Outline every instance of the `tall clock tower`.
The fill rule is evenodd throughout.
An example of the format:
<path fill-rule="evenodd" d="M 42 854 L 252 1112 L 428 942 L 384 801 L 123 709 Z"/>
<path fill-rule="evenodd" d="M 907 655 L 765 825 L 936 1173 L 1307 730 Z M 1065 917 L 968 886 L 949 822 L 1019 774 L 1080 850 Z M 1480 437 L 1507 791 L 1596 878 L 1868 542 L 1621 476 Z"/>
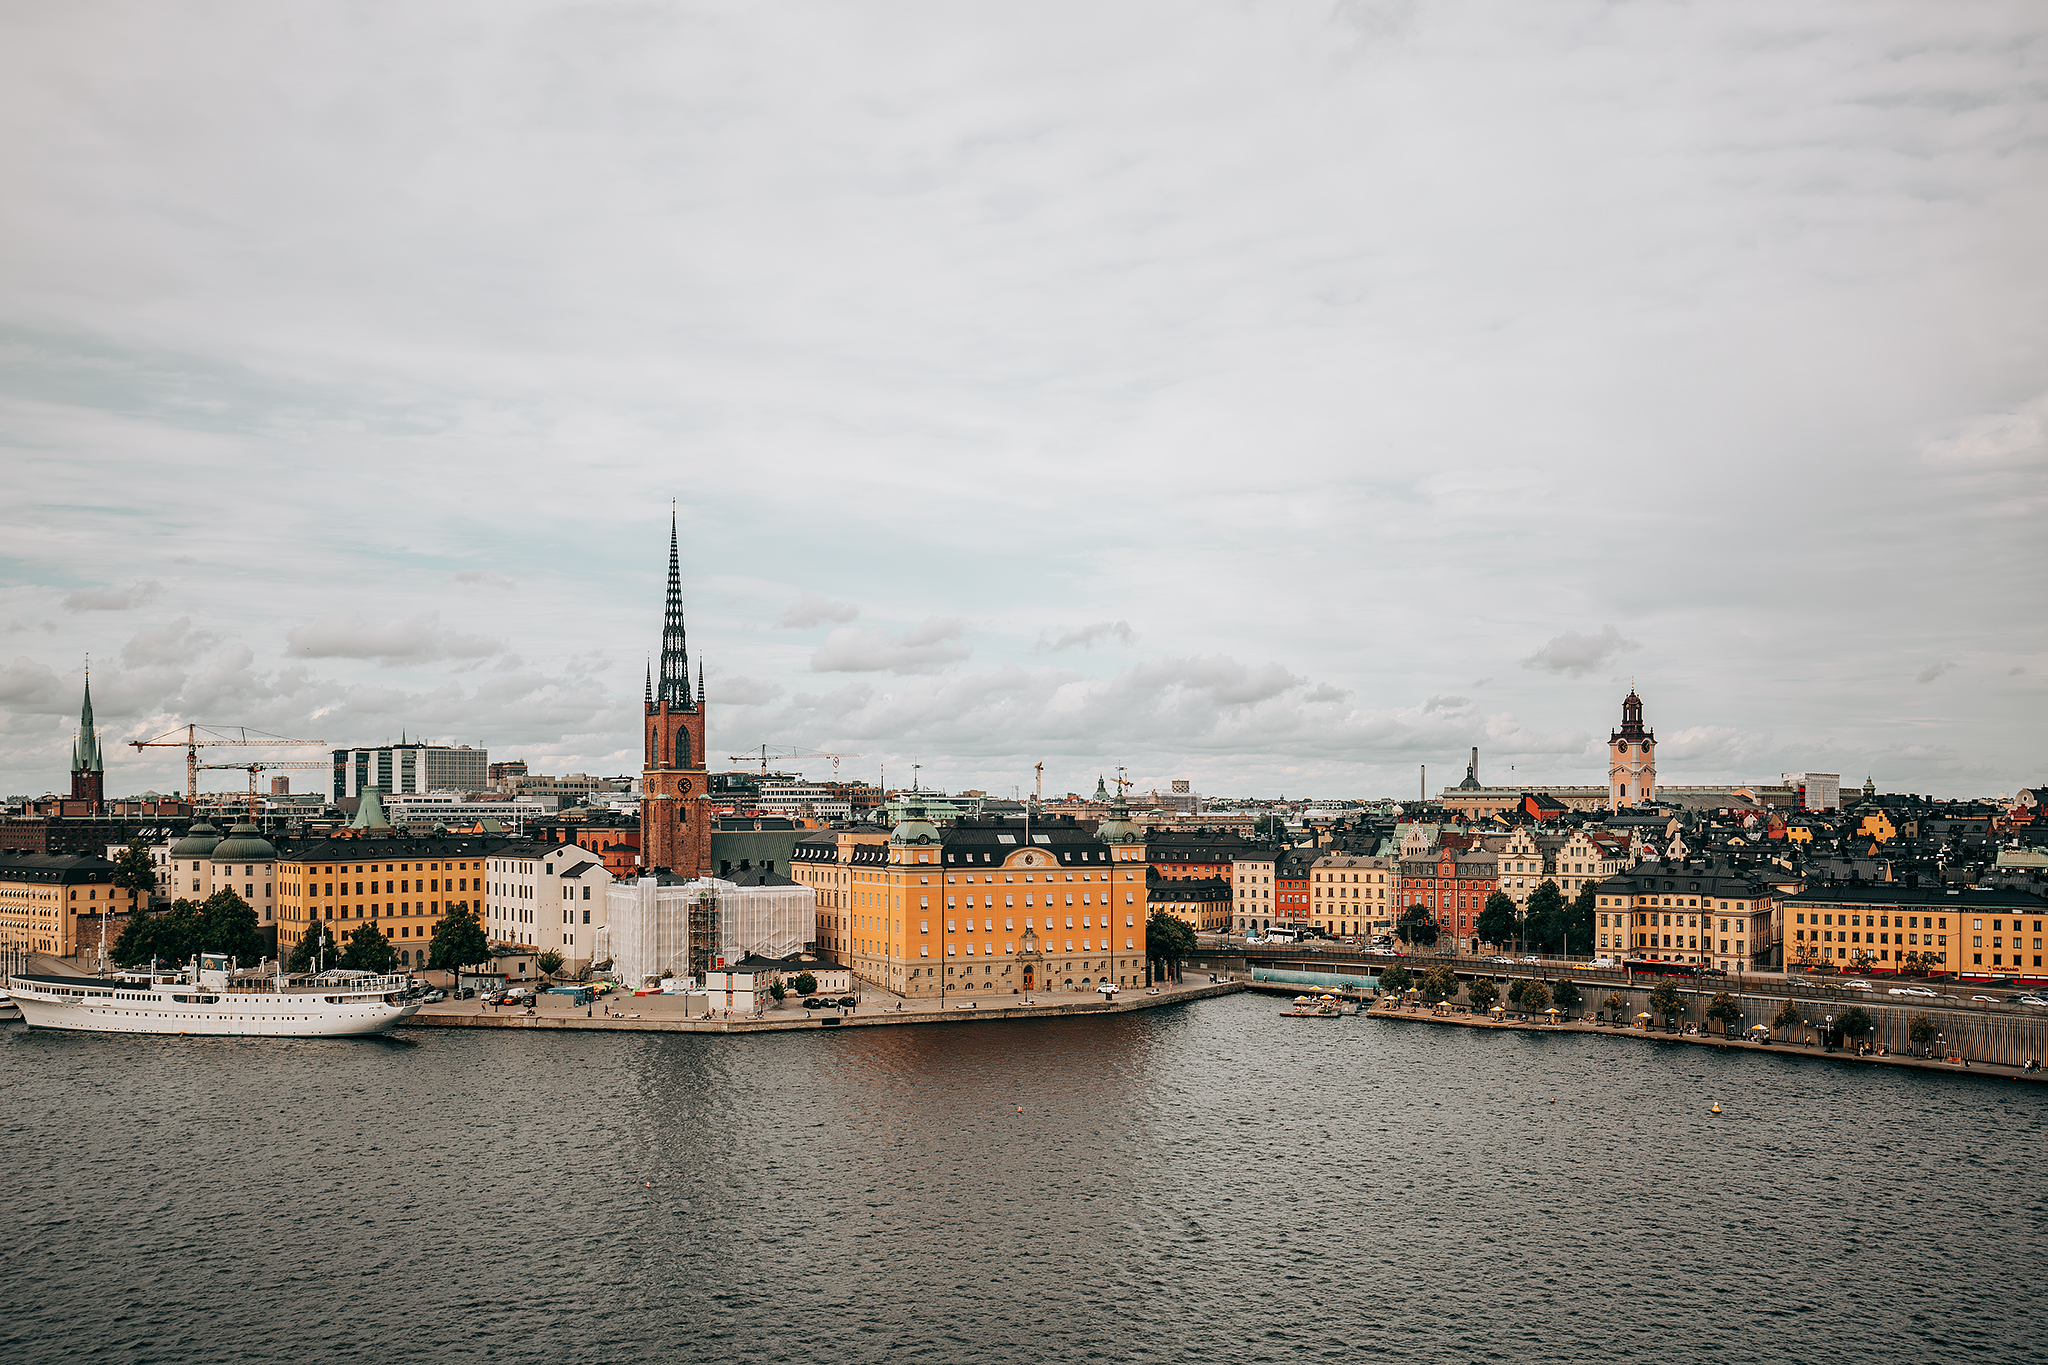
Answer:
<path fill-rule="evenodd" d="M 691 695 L 680 576 L 677 534 L 673 514 L 659 680 L 649 668 L 644 707 L 644 747 L 641 805 L 641 868 L 662 868 L 690 878 L 711 870 L 711 834 L 713 818 L 707 792 L 706 709 L 701 664 L 695 696 Z"/>
<path fill-rule="evenodd" d="M 1612 732 L 1610 740 L 1610 807 L 1616 809 L 1650 802 L 1655 799 L 1656 775 L 1654 754 L 1655 740 L 1654 730 L 1645 728 L 1642 718 L 1643 703 L 1633 688 L 1623 702 L 1621 727 Z"/>

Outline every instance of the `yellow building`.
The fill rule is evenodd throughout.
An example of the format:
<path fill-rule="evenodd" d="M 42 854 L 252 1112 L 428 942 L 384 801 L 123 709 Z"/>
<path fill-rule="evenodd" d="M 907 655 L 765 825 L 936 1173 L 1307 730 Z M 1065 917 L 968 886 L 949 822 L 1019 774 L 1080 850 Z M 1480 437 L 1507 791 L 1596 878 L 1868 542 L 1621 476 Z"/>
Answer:
<path fill-rule="evenodd" d="M 1275 875 L 1278 852 L 1259 850 L 1246 852 L 1233 859 L 1232 875 L 1234 931 L 1241 935 L 1263 935 L 1273 922 L 1281 918 L 1275 906 Z"/>
<path fill-rule="evenodd" d="M 1397 869 L 1392 859 L 1332 852 L 1315 860 L 1309 872 L 1310 924 L 1319 931 L 1340 938 L 1391 932 Z"/>
<path fill-rule="evenodd" d="M 286 959 L 315 923 L 325 923 L 341 947 L 360 924 L 374 923 L 391 939 L 401 966 L 419 969 L 426 964 L 428 941 L 449 910 L 463 904 L 481 916 L 485 858 L 510 841 L 486 836 L 314 839 L 287 845 L 276 864 L 280 956 Z"/>
<path fill-rule="evenodd" d="M 855 850 L 862 847 L 885 849 L 890 835 L 882 830 L 823 830 L 798 840 L 791 851 L 787 874 L 802 885 L 811 886 L 816 894 L 817 916 L 815 949 L 839 962 L 849 962 Z M 877 860 L 863 866 L 874 867 L 885 865 Z"/>
<path fill-rule="evenodd" d="M 1648 959 L 1716 968 L 1723 971 L 1762 970 L 1782 965 L 1783 911 L 1779 890 L 1747 869 L 1719 867 L 1707 871 L 1689 864 L 1643 863 L 1596 885 L 1595 944 L 1596 955 Z"/>
<path fill-rule="evenodd" d="M 855 844 L 847 850 L 846 962 L 857 976 L 903 996 L 947 998 L 956 993 L 1092 992 L 1107 981 L 1124 987 L 1145 985 L 1148 899 L 1143 834 L 1130 822 L 1119 799 L 1111 819 L 1092 833 L 1069 818 L 962 817 L 942 833 L 912 804 L 884 844 Z"/>
<path fill-rule="evenodd" d="M 85 949 L 97 956 L 101 943 L 101 915 L 127 915 L 140 903 L 134 890 L 118 891 L 112 884 L 114 863 L 88 855 L 56 855 L 0 852 L 0 944 L 18 951 L 70 957 Z M 109 928 L 106 946 L 111 947 L 119 926 Z"/>

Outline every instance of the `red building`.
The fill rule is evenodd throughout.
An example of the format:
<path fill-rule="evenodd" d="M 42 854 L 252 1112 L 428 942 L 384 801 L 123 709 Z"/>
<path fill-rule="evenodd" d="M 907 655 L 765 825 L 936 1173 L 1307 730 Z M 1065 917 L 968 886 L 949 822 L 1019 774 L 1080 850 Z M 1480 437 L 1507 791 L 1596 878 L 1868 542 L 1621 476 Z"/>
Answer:
<path fill-rule="evenodd" d="M 1497 857 L 1471 839 L 1447 835 L 1430 859 L 1405 860 L 1400 864 L 1398 909 L 1396 917 L 1413 905 L 1422 905 L 1436 922 L 1441 936 L 1462 940 L 1460 947 L 1477 950 L 1477 942 L 1473 935 L 1487 896 L 1499 888 Z"/>
<path fill-rule="evenodd" d="M 711 869 L 711 835 L 717 817 L 708 796 L 705 738 L 706 710 L 701 665 L 695 698 L 690 693 L 676 530 L 673 521 L 658 689 L 650 669 L 644 711 L 645 752 L 642 785 L 640 845 L 645 866 L 693 878 Z"/>

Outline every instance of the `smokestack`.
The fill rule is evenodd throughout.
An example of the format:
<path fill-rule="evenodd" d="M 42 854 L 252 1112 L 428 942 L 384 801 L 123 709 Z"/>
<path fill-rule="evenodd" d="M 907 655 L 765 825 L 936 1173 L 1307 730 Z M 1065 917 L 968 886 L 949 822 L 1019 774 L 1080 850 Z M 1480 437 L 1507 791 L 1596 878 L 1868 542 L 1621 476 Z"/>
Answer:
<path fill-rule="evenodd" d="M 1419 801 L 1427 801 L 1426 763 L 1420 766 Z"/>

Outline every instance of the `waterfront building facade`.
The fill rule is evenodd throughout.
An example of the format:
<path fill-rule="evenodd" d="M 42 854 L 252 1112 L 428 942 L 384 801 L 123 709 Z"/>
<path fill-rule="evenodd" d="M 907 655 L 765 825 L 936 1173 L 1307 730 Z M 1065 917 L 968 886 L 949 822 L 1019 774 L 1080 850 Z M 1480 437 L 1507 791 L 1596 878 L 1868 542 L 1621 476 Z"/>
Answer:
<path fill-rule="evenodd" d="M 407 838 L 365 836 L 312 839 L 289 843 L 279 851 L 276 870 L 279 956 L 288 956 L 315 923 L 324 923 L 341 945 L 361 922 L 375 923 L 393 942 L 401 968 L 424 968 L 433 931 L 457 905 L 465 905 L 481 914 L 486 856 L 509 841 L 487 836 Z"/>
<path fill-rule="evenodd" d="M 1398 873 L 1393 859 L 1329 851 L 1315 860 L 1310 869 L 1310 924 L 1317 930 L 1337 937 L 1350 937 L 1391 931 Z"/>
<path fill-rule="evenodd" d="M 1843 969 L 1897 973 L 1902 967 L 1963 974 L 2038 974 L 2048 963 L 2048 949 L 2043 948 L 2048 899 L 2017 890 L 1904 886 L 1892 882 L 1817 886 L 1787 899 L 1784 906 L 1790 933 L 1786 959 L 1787 966 L 1828 964 Z"/>
<path fill-rule="evenodd" d="M 0 854 L 0 942 L 17 951 L 72 958 L 84 947 L 98 953 L 102 915 L 130 914 L 139 903 L 135 890 L 117 890 L 112 883 L 115 865 L 102 857 L 77 854 L 54 855 L 10 852 Z"/>
<path fill-rule="evenodd" d="M 854 849 L 887 845 L 888 832 L 874 829 L 836 829 L 811 833 L 794 842 L 788 863 L 789 875 L 800 884 L 811 887 L 816 896 L 817 927 L 813 942 L 817 951 L 839 962 L 849 962 Z"/>
<path fill-rule="evenodd" d="M 563 957 L 566 971 L 577 976 L 595 960 L 593 949 L 601 940 L 607 921 L 607 892 L 613 879 L 602 863 L 574 842 L 544 843 L 519 842 L 502 845 L 486 858 L 482 926 L 492 942 L 525 946 L 536 953 L 555 951 Z"/>
<path fill-rule="evenodd" d="M 1126 987 L 1145 984 L 1149 899 L 1144 839 L 1118 798 L 1111 817 L 1093 831 L 1069 818 L 964 817 L 942 832 L 911 805 L 884 844 L 853 845 L 848 862 L 847 959 L 856 976 L 910 998 L 1095 990 L 1106 982 Z"/>
<path fill-rule="evenodd" d="M 1595 884 L 1595 953 L 1709 966 L 1725 971 L 1772 969 L 1785 964 L 1782 954 L 1783 902 L 1779 890 L 1751 869 L 1715 862 L 1691 863 L 1647 862 Z"/>
<path fill-rule="evenodd" d="M 1262 936 L 1279 917 L 1275 902 L 1275 870 L 1279 855 L 1276 850 L 1249 845 L 1246 850 L 1233 859 L 1231 876 L 1233 892 L 1233 927 L 1237 934 Z"/>

